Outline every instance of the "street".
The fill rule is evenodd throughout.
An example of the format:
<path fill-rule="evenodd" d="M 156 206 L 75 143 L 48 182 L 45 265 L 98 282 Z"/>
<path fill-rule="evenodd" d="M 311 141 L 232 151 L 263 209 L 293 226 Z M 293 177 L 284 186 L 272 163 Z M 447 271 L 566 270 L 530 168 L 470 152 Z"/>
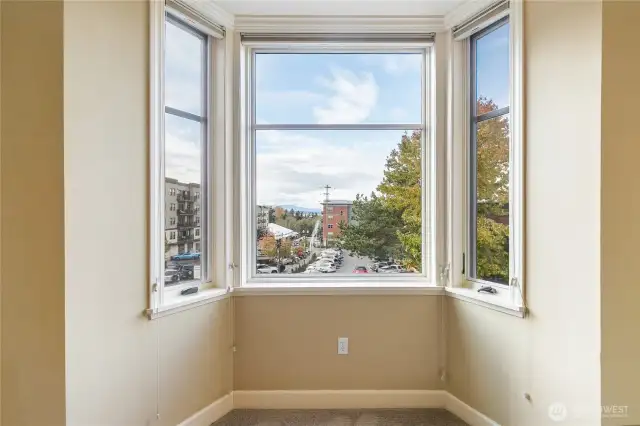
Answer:
<path fill-rule="evenodd" d="M 342 266 L 334 273 L 331 275 L 352 275 L 353 271 L 356 266 L 366 266 L 371 263 L 371 260 L 367 258 L 359 258 L 356 256 L 352 256 L 347 252 L 343 250 L 344 257 Z"/>

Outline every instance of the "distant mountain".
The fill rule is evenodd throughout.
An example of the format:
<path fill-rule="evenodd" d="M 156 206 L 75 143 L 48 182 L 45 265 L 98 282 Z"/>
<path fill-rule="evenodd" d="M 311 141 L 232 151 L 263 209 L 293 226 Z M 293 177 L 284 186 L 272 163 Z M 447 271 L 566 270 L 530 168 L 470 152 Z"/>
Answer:
<path fill-rule="evenodd" d="M 294 211 L 298 211 L 306 213 L 321 213 L 321 209 L 319 208 L 316 209 L 310 208 L 301 207 L 293 205 L 280 205 L 277 207 L 280 207 L 287 210 L 287 211 L 293 209 Z"/>

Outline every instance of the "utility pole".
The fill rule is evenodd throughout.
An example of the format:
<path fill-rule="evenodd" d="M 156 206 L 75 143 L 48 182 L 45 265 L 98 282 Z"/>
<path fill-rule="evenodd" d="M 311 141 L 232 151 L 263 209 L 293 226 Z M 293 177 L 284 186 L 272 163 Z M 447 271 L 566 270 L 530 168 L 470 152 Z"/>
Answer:
<path fill-rule="evenodd" d="M 323 187 L 325 190 L 325 192 L 323 193 L 325 197 L 325 206 L 327 202 L 328 204 L 329 198 L 329 190 L 333 188 L 328 185 L 328 184 Z"/>
<path fill-rule="evenodd" d="M 323 214 L 323 229 L 328 224 L 324 223 L 326 218 L 326 212 L 327 206 L 329 202 L 329 190 L 333 188 L 328 185 L 328 184 L 323 187 L 325 190 L 323 194 L 324 194 L 325 198 L 323 205 L 324 205 Z M 323 231 L 323 244 L 326 249 L 327 245 L 327 238 L 325 238 L 324 233 Z"/>

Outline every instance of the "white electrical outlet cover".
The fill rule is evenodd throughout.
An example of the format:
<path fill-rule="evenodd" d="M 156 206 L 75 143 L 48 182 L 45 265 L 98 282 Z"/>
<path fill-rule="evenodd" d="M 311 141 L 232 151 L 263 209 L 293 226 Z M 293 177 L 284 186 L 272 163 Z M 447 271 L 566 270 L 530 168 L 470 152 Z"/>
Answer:
<path fill-rule="evenodd" d="M 348 338 L 346 337 L 339 337 L 338 340 L 338 354 L 343 355 L 347 355 L 348 353 Z"/>

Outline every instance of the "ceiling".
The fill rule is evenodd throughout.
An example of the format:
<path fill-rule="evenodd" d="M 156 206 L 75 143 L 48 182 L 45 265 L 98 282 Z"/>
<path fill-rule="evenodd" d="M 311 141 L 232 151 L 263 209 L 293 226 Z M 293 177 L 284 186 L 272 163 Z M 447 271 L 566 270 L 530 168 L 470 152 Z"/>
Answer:
<path fill-rule="evenodd" d="M 230 14 L 238 15 L 313 16 L 410 16 L 414 17 L 421 16 L 444 16 L 467 0 L 217 0 L 215 3 Z"/>

